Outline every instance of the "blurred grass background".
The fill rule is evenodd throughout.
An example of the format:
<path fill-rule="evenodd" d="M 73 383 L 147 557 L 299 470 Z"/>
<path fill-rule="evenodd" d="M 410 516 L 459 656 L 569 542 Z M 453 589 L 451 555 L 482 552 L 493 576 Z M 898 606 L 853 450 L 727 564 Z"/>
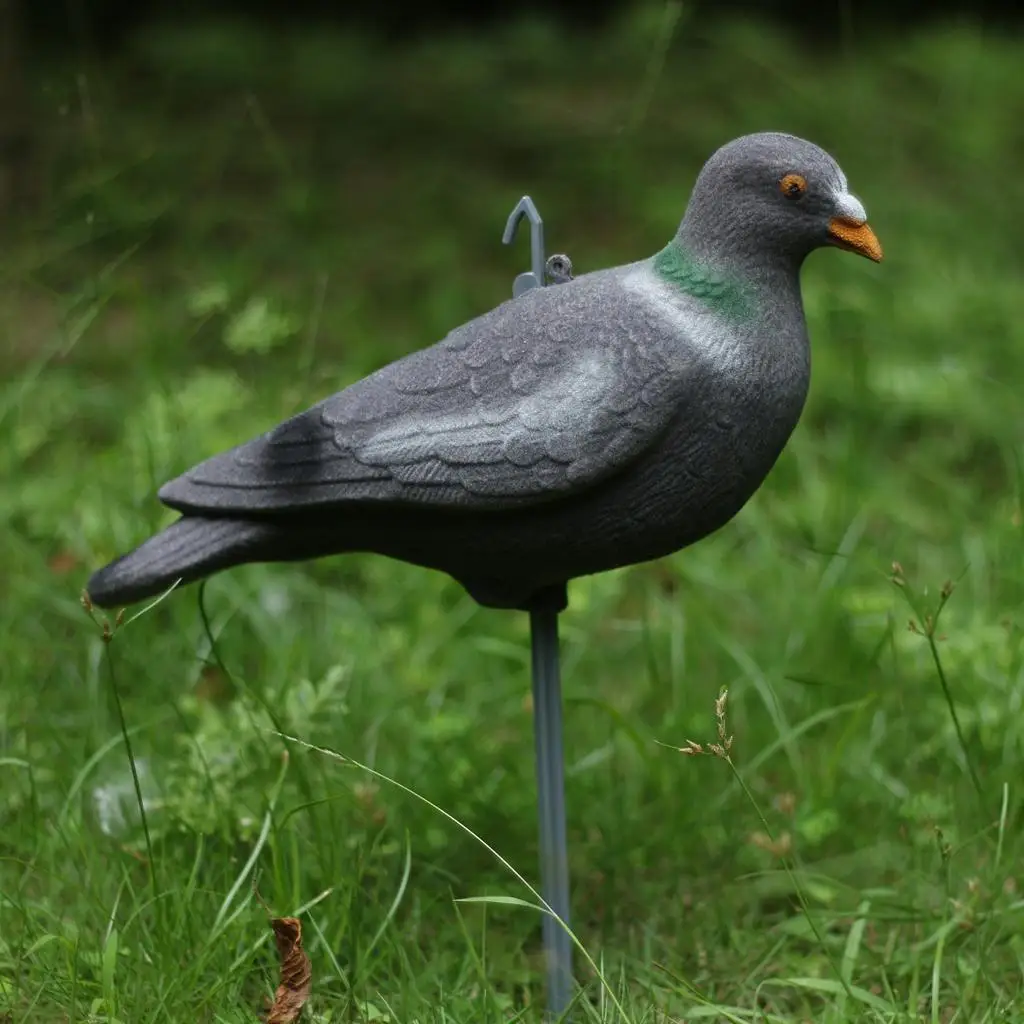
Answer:
<path fill-rule="evenodd" d="M 526 617 L 481 610 L 445 578 L 366 556 L 231 571 L 205 589 L 216 652 L 211 651 L 191 588 L 121 629 L 108 649 L 78 602 L 88 572 L 174 518 L 154 501 L 158 485 L 204 457 L 251 436 L 506 298 L 528 252 L 499 245 L 505 217 L 524 191 L 541 206 L 551 251 L 568 251 L 580 272 L 649 255 L 674 232 L 700 164 L 720 143 L 749 130 L 787 130 L 813 139 L 839 159 L 887 251 L 881 267 L 833 251 L 813 256 L 803 278 L 815 363 L 809 407 L 782 461 L 740 518 L 705 543 L 665 561 L 574 583 L 562 625 L 575 926 L 632 1020 L 1007 1021 L 1022 1019 L 1022 666 L 1021 439 L 1024 39 L 961 22 L 813 48 L 753 19 L 707 24 L 657 4 L 632 10 L 595 37 L 539 20 L 389 47 L 357 32 L 270 30 L 227 20 L 141 30 L 116 62 L 43 60 L 31 69 L 31 104 L 42 148 L 35 209 L 4 225 L 0 271 L 0 1021 L 249 1021 L 276 983 L 276 955 L 251 879 L 276 912 L 303 914 L 314 974 L 311 1020 L 492 1021 L 541 1019 L 539 928 L 527 909 L 452 903 L 453 897 L 525 893 L 479 844 L 426 805 L 348 766 L 272 736 L 276 728 L 372 765 L 455 815 L 532 879 L 537 858 Z M 726 685 L 735 764 L 753 803 L 725 764 L 669 749 L 714 738 L 713 700 Z M 118 697 L 139 767 L 151 842 L 144 839 L 122 737 Z M 584 968 L 584 1018 L 619 1019 Z"/>

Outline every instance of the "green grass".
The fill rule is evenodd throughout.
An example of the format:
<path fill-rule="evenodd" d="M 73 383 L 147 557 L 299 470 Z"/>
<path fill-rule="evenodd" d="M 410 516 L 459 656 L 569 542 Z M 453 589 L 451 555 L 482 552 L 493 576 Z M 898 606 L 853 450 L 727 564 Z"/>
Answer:
<path fill-rule="evenodd" d="M 498 244 L 507 211 L 529 189 L 546 217 L 549 243 L 584 270 L 653 254 L 672 234 L 701 160 L 741 131 L 782 128 L 814 138 L 839 158 L 887 251 L 881 267 L 836 251 L 815 255 L 804 274 L 815 366 L 808 411 L 764 489 L 725 531 L 670 560 L 575 583 L 563 625 L 574 924 L 609 989 L 581 965 L 585 1019 L 634 1020 L 1005 1022 L 1023 1020 L 1024 561 L 1021 494 L 1024 42 L 959 25 L 877 43 L 852 35 L 838 52 L 804 52 L 760 26 L 704 27 L 650 11 L 595 39 L 528 24 L 489 38 L 433 41 L 399 53 L 323 32 L 274 37 L 237 26 L 168 29 L 140 38 L 117 68 L 71 62 L 36 69 L 34 99 L 44 148 L 40 210 L 7 227 L 0 265 L 0 1021 L 252 1021 L 276 983 L 276 954 L 252 883 L 277 914 L 301 913 L 315 977 L 308 1020 L 536 1022 L 542 1002 L 538 916 L 521 906 L 454 902 L 460 898 L 531 895 L 479 842 L 402 785 L 452 815 L 533 880 L 536 846 L 526 618 L 478 609 L 445 578 L 371 557 L 233 570 L 204 591 L 217 651 L 210 650 L 193 587 L 119 629 L 109 647 L 78 603 L 86 573 L 172 518 L 153 499 L 161 482 L 504 299 L 528 254 Z M 727 686 L 733 765 L 671 749 L 715 739 L 714 699 Z M 275 735 L 278 730 L 363 763 L 402 786 Z M 122 712 L 145 801 L 145 836 L 126 754 Z"/>

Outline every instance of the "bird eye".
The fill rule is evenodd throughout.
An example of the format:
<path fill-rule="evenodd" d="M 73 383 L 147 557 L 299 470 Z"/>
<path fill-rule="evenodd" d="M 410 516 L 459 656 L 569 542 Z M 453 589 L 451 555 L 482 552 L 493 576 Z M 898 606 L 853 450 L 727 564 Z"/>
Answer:
<path fill-rule="evenodd" d="M 779 182 L 780 189 L 785 196 L 790 199 L 796 199 L 803 195 L 807 187 L 806 179 L 801 175 L 793 173 L 788 173 Z"/>

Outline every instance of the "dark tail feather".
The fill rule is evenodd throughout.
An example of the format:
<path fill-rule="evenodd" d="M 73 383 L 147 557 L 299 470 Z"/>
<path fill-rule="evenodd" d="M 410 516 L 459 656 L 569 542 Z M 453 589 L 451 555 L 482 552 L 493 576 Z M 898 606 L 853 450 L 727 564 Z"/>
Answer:
<path fill-rule="evenodd" d="M 135 603 L 159 595 L 179 579 L 184 583 L 192 582 L 234 565 L 267 559 L 268 555 L 280 558 L 280 532 L 275 524 L 261 521 L 185 516 L 129 553 L 115 560 L 92 575 L 87 585 L 87 591 L 94 604 L 107 608 Z"/>

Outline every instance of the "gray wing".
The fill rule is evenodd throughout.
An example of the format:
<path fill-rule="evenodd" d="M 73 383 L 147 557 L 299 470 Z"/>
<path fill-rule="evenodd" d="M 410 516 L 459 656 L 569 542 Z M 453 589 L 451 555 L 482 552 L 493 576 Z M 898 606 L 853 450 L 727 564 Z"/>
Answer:
<path fill-rule="evenodd" d="M 255 440 L 203 462 L 160 490 L 161 500 L 183 511 L 271 512 L 361 502 L 402 502 L 450 508 L 499 508 L 554 500 L 588 487 L 621 469 L 656 441 L 678 409 L 688 375 L 664 356 L 665 323 L 617 286 L 585 277 L 568 284 L 533 291 L 457 329 L 440 343 L 387 366 Z"/>

